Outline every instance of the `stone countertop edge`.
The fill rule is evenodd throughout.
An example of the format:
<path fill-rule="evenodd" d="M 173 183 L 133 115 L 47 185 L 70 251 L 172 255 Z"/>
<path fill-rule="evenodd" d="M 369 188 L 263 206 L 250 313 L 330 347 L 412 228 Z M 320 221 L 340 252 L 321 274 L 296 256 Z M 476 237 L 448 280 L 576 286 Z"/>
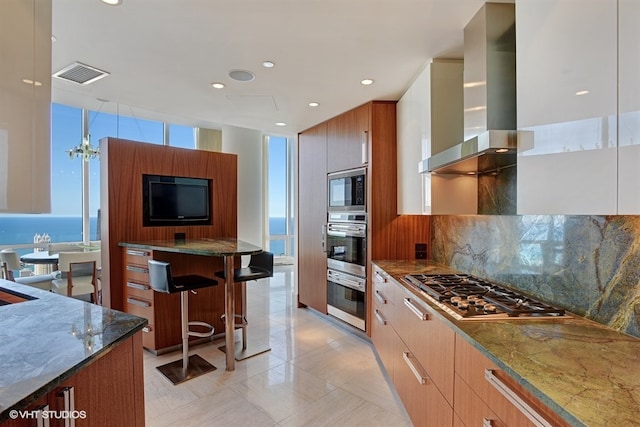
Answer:
<path fill-rule="evenodd" d="M 607 416 L 606 412 L 619 414 L 626 408 L 613 406 L 598 399 L 598 386 L 593 387 L 592 394 L 583 398 L 583 404 L 593 407 L 594 419 L 583 419 L 572 412 L 551 396 L 555 389 L 566 378 L 549 378 L 548 382 L 538 381 L 541 386 L 535 385 L 528 379 L 522 367 L 529 363 L 538 356 L 543 358 L 548 355 L 543 352 L 530 355 L 508 353 L 509 361 L 499 355 L 499 351 L 504 345 L 491 340 L 486 338 L 498 333 L 506 338 L 516 340 L 521 337 L 533 344 L 546 344 L 555 340 L 543 340 L 557 335 L 558 341 L 564 341 L 563 329 L 575 329 L 579 332 L 591 333 L 587 337 L 601 342 L 616 342 L 622 345 L 630 341 L 640 350 L 640 340 L 588 319 L 570 313 L 571 319 L 524 320 L 458 321 L 419 294 L 422 292 L 405 285 L 400 279 L 404 274 L 437 273 L 461 273 L 447 266 L 423 260 L 374 260 L 373 263 L 391 276 L 395 282 L 419 297 L 433 309 L 439 319 L 444 321 L 457 333 L 525 388 L 572 426 L 600 425 L 604 419 L 614 420 Z M 587 389 L 576 388 L 571 396 L 568 392 L 563 396 L 568 403 L 575 402 L 576 395 Z M 571 368 L 578 370 L 582 368 L 570 360 L 558 362 L 565 366 L 568 374 Z M 619 393 L 632 393 L 621 386 Z M 584 346 L 590 345 L 591 341 L 583 342 Z M 629 360 L 633 360 L 633 355 L 629 352 Z M 538 374 L 534 378 L 539 380 L 542 376 Z M 549 351 L 554 354 L 553 349 Z M 640 354 L 635 357 L 640 358 Z"/>
<path fill-rule="evenodd" d="M 147 319 L 103 307 L 17 283 L 0 279 L 0 287 L 36 298 L 35 300 L 0 306 L 0 357 L 4 358 L 0 372 L 0 424 L 9 419 L 9 413 L 13 410 L 22 410 L 89 365 L 107 354 L 124 341 L 143 329 L 148 323 Z M 75 324 L 82 328 L 82 320 L 86 321 L 87 316 L 102 328 L 101 332 L 90 337 L 91 343 L 88 349 L 85 341 L 72 334 L 70 328 L 61 330 Z"/>
<path fill-rule="evenodd" d="M 166 252 L 182 253 L 195 255 L 210 256 L 249 255 L 256 254 L 262 252 L 262 248 L 253 245 L 233 238 L 223 237 L 219 238 L 187 239 L 183 241 L 167 240 L 134 241 L 130 242 L 119 242 L 118 246 L 147 250 L 156 250 Z"/>

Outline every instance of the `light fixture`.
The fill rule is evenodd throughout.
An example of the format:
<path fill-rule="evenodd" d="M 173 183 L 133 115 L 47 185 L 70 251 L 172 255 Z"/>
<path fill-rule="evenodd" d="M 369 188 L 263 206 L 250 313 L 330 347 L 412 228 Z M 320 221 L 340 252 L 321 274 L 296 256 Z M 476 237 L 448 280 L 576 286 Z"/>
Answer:
<path fill-rule="evenodd" d="M 308 105 L 311 107 L 315 107 L 319 106 L 319 103 L 317 102 L 310 102 Z"/>
<path fill-rule="evenodd" d="M 268 68 L 273 68 L 275 65 L 275 63 L 271 61 L 263 61 L 262 64 L 263 67 Z"/>
<path fill-rule="evenodd" d="M 276 122 L 275 125 L 278 126 L 286 126 L 286 123 L 282 122 Z"/>
<path fill-rule="evenodd" d="M 578 91 L 574 94 L 577 96 L 585 95 L 589 93 L 589 91 L 587 90 L 580 90 L 582 91 Z"/>
<path fill-rule="evenodd" d="M 215 82 L 211 84 L 212 87 L 218 89 L 222 89 L 226 86 L 222 83 L 218 82 Z"/>
<path fill-rule="evenodd" d="M 363 85 L 370 85 L 374 83 L 375 82 L 371 79 L 366 78 L 368 79 L 364 79 L 359 82 Z"/>
<path fill-rule="evenodd" d="M 509 151 L 509 149 L 505 148 L 499 148 L 501 149 L 496 149 L 495 152 L 498 153 L 505 153 Z"/>
<path fill-rule="evenodd" d="M 23 83 L 35 86 L 37 87 L 42 86 L 42 83 L 39 81 L 35 81 L 28 79 L 22 79 Z"/>
<path fill-rule="evenodd" d="M 463 84 L 463 87 L 466 88 L 472 88 L 482 86 L 486 86 L 486 81 L 475 81 L 473 82 L 468 82 Z"/>
<path fill-rule="evenodd" d="M 486 105 L 482 105 L 482 106 L 471 107 L 463 110 L 465 111 L 463 112 L 470 112 L 486 110 L 487 109 Z"/>
<path fill-rule="evenodd" d="M 84 138 L 81 144 L 67 151 L 68 154 L 71 160 L 77 157 L 81 157 L 83 160 L 87 161 L 91 159 L 99 157 L 99 148 L 94 148 L 90 142 L 90 136 L 87 136 L 87 138 Z"/>
<path fill-rule="evenodd" d="M 121 5 L 123 0 L 101 0 L 103 3 L 114 6 Z"/>

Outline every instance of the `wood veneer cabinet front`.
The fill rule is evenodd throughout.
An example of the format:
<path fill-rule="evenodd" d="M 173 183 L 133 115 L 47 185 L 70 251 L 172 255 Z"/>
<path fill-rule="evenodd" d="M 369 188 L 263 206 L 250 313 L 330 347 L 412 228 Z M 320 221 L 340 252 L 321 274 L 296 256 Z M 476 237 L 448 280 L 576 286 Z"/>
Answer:
<path fill-rule="evenodd" d="M 145 419 L 142 336 L 138 332 L 57 386 L 34 404 L 27 408 L 26 411 L 39 409 L 53 411 L 58 414 L 64 411 L 83 411 L 85 415 L 75 418 L 75 427 L 98 427 L 121 426 L 144 427 Z M 38 425 L 35 419 L 9 420 L 1 425 L 8 427 L 33 427 Z M 66 406 L 61 394 L 64 389 L 73 390 L 74 404 L 72 408 Z M 51 427 L 65 426 L 65 420 L 53 416 L 48 419 Z"/>
<path fill-rule="evenodd" d="M 298 139 L 299 201 L 298 216 L 298 303 L 312 308 L 322 313 L 327 314 L 327 284 L 326 280 L 327 258 L 324 247 L 323 229 L 327 220 L 327 124 L 323 123 L 300 134 Z"/>
<path fill-rule="evenodd" d="M 365 104 L 338 116 L 328 121 L 327 140 L 328 153 L 330 153 L 327 159 L 327 172 L 334 172 L 361 167 L 368 163 L 369 132 L 370 128 L 369 124 L 371 108 L 371 104 Z"/>
<path fill-rule="evenodd" d="M 461 336 L 456 335 L 455 363 L 455 378 L 456 398 L 454 404 L 455 411 L 467 426 L 481 425 L 484 418 L 493 416 L 491 426 L 535 426 L 532 422 L 513 404 L 505 397 L 489 382 L 485 378 L 485 370 L 490 369 L 508 389 L 512 393 L 524 401 L 536 412 L 541 415 L 553 426 L 567 426 L 567 423 L 534 396 L 518 384 Z"/>

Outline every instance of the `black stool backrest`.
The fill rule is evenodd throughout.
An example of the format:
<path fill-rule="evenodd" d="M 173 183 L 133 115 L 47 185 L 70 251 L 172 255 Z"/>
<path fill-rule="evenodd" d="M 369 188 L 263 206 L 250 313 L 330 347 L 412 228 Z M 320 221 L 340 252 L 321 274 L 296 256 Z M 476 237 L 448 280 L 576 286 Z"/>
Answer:
<path fill-rule="evenodd" d="M 268 276 L 263 277 L 273 277 L 273 253 L 265 251 L 262 252 L 251 256 L 249 264 L 249 267 L 256 267 L 266 271 L 269 273 Z"/>
<path fill-rule="evenodd" d="M 172 285 L 171 267 L 169 263 L 150 259 L 148 260 L 149 272 L 149 278 L 150 286 L 156 291 L 166 293 L 171 293 Z"/>

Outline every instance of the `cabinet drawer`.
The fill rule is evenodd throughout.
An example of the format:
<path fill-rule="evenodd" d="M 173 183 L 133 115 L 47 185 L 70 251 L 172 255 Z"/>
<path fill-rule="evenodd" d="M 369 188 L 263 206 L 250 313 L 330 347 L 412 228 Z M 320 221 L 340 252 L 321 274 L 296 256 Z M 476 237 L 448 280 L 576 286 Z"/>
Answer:
<path fill-rule="evenodd" d="M 462 337 L 456 335 L 455 370 L 458 377 L 463 380 L 506 425 L 529 426 L 534 425 L 521 409 L 514 405 L 498 388 L 502 388 L 511 396 L 515 396 L 526 404 L 538 416 L 546 420 L 550 425 L 559 426 L 564 426 L 568 424 L 530 393 L 517 383 Z M 496 378 L 490 382 L 486 377 L 486 370 L 490 370 L 490 375 Z"/>
<path fill-rule="evenodd" d="M 436 317 L 434 310 L 423 301 L 404 288 L 398 288 L 398 293 L 396 299 L 394 326 L 400 337 L 424 368 L 450 404 L 453 402 L 454 362 L 455 332 Z"/>
<path fill-rule="evenodd" d="M 152 258 L 152 251 L 140 249 L 124 248 L 124 257 L 125 265 L 135 265 L 142 266 L 146 267 L 148 260 Z"/>
<path fill-rule="evenodd" d="M 140 266 L 127 264 L 125 266 L 125 274 L 124 276 L 127 281 L 135 281 L 133 282 L 148 284 L 149 282 L 148 267 L 144 266 Z"/>
<path fill-rule="evenodd" d="M 372 296 L 373 304 L 378 306 L 380 310 L 384 312 L 386 318 L 390 323 L 394 324 L 395 289 L 397 285 L 394 284 L 388 274 L 375 268 L 374 271 L 372 283 L 373 294 Z"/>
<path fill-rule="evenodd" d="M 153 291 L 149 284 L 141 281 L 131 280 L 127 280 L 125 286 L 125 294 L 129 296 L 140 297 L 145 300 L 153 300 Z"/>
<path fill-rule="evenodd" d="M 460 419 L 464 425 L 469 426 L 507 427 L 507 425 L 498 418 L 475 392 L 471 389 L 469 385 L 456 374 L 455 379 L 454 411 Z"/>
<path fill-rule="evenodd" d="M 416 426 L 453 426 L 453 409 L 441 393 L 420 363 L 406 346 L 398 338 L 394 358 L 394 384 L 412 422 Z"/>
<path fill-rule="evenodd" d="M 148 319 L 149 324 L 154 324 L 154 312 L 153 301 L 154 300 L 132 295 L 125 295 L 125 312 Z"/>

